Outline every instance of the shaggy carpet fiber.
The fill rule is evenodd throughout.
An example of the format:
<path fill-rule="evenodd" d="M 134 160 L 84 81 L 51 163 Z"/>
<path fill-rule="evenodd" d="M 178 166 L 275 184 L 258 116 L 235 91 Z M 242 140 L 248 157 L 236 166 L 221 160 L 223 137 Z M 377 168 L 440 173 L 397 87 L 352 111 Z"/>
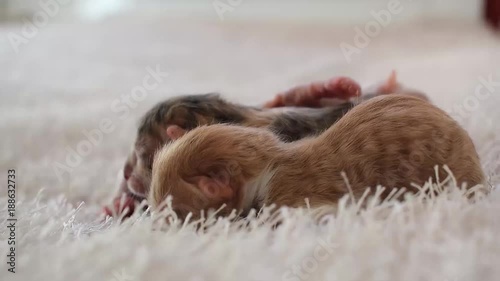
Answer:
<path fill-rule="evenodd" d="M 202 233 L 191 223 L 183 224 L 173 217 L 169 225 L 155 223 L 163 214 L 145 216 L 137 213 L 124 223 L 100 218 L 101 205 L 108 203 L 114 192 L 116 175 L 121 168 L 134 138 L 138 118 L 156 102 L 175 95 L 218 91 L 234 102 L 259 105 L 277 92 L 298 84 L 339 75 L 350 75 L 367 86 L 381 80 L 396 68 L 401 82 L 427 93 L 435 104 L 449 111 L 471 134 L 492 185 L 499 185 L 500 130 L 498 124 L 500 101 L 500 41 L 498 35 L 481 26 L 452 23 L 429 23 L 387 27 L 348 61 L 339 47 L 340 42 L 354 43 L 354 28 L 325 25 L 293 26 L 284 24 L 197 22 L 136 16 L 132 18 L 114 18 L 104 22 L 51 24 L 42 28 L 14 51 L 8 34 L 20 34 L 22 26 L 11 24 L 0 25 L 0 117 L 2 187 L 0 194 L 0 248 L 3 256 L 0 268 L 0 280 L 93 280 L 116 281 L 149 280 L 378 280 L 437 281 L 500 280 L 500 194 L 496 189 L 488 196 L 467 200 L 460 189 L 452 188 L 436 197 L 411 196 L 404 201 L 368 201 L 364 209 L 343 199 L 337 212 L 320 217 L 314 210 L 283 210 L 279 218 L 282 224 L 274 230 L 266 209 L 260 217 L 232 224 L 226 219 L 208 219 Z M 15 169 L 16 198 L 15 213 L 9 217 L 7 187 L 8 169 Z M 15 233 L 15 273 L 9 272 L 11 231 L 8 218 L 17 218 Z M 159 82 L 143 91 L 138 90 L 148 74 Z"/>

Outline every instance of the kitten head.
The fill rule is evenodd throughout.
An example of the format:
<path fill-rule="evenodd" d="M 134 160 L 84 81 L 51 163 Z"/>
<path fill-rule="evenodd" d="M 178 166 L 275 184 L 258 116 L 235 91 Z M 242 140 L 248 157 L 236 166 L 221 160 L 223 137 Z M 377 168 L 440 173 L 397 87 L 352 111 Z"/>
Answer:
<path fill-rule="evenodd" d="M 123 169 L 123 175 L 120 181 L 120 193 L 124 192 L 134 197 L 139 200 L 145 199 L 148 193 L 151 180 L 152 165 L 155 153 L 164 145 L 170 143 L 175 139 L 180 137 L 179 133 L 183 133 L 202 125 L 218 123 L 236 123 L 241 122 L 245 119 L 241 112 L 233 105 L 225 101 L 216 94 L 205 94 L 203 95 L 196 95 L 184 96 L 170 99 L 157 105 L 146 113 L 140 123 L 135 143 Z M 182 129 L 180 130 L 171 130 L 172 127 Z"/>
<path fill-rule="evenodd" d="M 170 194 L 173 198 L 173 209 L 183 216 L 190 212 L 197 218 L 202 210 L 217 209 L 224 205 L 219 214 L 227 216 L 233 209 L 242 210 L 249 206 L 244 206 L 249 200 L 245 196 L 245 187 L 262 173 L 273 159 L 279 140 L 269 131 L 262 129 L 225 125 L 213 125 L 199 127 L 187 133 L 176 141 L 166 146 L 157 153 L 154 161 L 149 202 L 156 208 Z"/>

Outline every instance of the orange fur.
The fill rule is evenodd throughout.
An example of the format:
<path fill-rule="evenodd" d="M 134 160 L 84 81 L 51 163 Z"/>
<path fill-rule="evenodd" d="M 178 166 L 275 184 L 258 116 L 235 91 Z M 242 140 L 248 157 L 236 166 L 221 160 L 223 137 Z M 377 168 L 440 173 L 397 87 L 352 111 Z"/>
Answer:
<path fill-rule="evenodd" d="M 246 212 L 250 208 L 272 203 L 289 206 L 304 206 L 304 199 L 308 198 L 312 206 L 336 203 L 339 198 L 349 191 L 340 172 L 345 171 L 355 196 L 359 198 L 366 188 L 378 185 L 389 187 L 406 187 L 412 192 L 411 183 L 420 184 L 435 176 L 434 165 L 448 165 L 459 183 L 467 183 L 469 187 L 484 183 L 485 179 L 473 144 L 467 133 L 443 111 L 423 100 L 410 96 L 390 95 L 374 98 L 361 104 L 350 111 L 339 121 L 318 137 L 304 139 L 294 143 L 283 143 L 272 133 L 264 129 L 227 125 L 215 125 L 199 127 L 187 133 L 177 141 L 161 149 L 154 160 L 150 199 L 150 203 L 157 207 L 169 194 L 174 197 L 173 206 L 181 213 L 191 212 L 196 216 L 200 211 L 226 204 L 223 215 L 234 209 Z M 200 178 L 220 189 L 209 195 L 201 186 Z M 222 196 L 230 188 L 232 196 Z"/>
<path fill-rule="evenodd" d="M 355 105 L 367 99 L 383 94 L 390 94 L 394 93 L 418 96 L 427 99 L 423 94 L 402 86 L 397 80 L 396 73 L 392 73 L 386 80 L 369 90 L 360 98 L 352 98 L 350 103 L 343 102 L 339 104 L 339 100 L 321 97 L 336 96 L 356 96 L 360 93 L 358 83 L 346 77 L 333 78 L 321 83 L 315 83 L 299 86 L 285 92 L 284 96 L 296 106 L 305 105 L 318 102 L 326 108 L 318 110 L 294 107 L 276 108 L 266 108 L 262 109 L 243 106 L 230 103 L 213 94 L 174 98 L 159 104 L 152 109 L 143 117 L 133 149 L 125 164 L 123 176 L 117 200 L 120 200 L 122 191 L 140 201 L 148 195 L 151 178 L 151 168 L 155 152 L 165 144 L 177 139 L 187 131 L 199 126 L 222 123 L 229 123 L 252 127 L 267 128 L 280 135 L 289 142 L 303 138 L 307 136 L 316 135 L 330 126 Z M 276 102 L 280 103 L 278 94 Z M 274 101 L 267 104 L 272 105 Z"/>

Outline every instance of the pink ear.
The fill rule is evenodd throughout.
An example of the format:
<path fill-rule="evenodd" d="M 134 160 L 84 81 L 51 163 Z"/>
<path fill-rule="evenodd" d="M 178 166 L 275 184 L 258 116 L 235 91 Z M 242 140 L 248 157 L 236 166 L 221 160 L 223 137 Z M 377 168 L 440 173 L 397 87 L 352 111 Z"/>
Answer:
<path fill-rule="evenodd" d="M 186 132 L 186 130 L 185 130 L 179 126 L 175 125 L 169 125 L 166 130 L 167 136 L 173 140 L 176 140 L 183 136 Z"/>
<path fill-rule="evenodd" d="M 381 85 L 380 90 L 384 94 L 389 94 L 394 93 L 397 89 L 399 85 L 397 81 L 397 74 L 395 70 L 393 70 L 387 80 Z"/>
<path fill-rule="evenodd" d="M 198 185 L 201 191 L 209 198 L 220 200 L 227 200 L 232 198 L 234 193 L 230 185 L 230 181 L 228 173 L 222 173 L 219 175 L 213 176 L 207 177 L 209 176 L 201 176 L 196 179 Z"/>

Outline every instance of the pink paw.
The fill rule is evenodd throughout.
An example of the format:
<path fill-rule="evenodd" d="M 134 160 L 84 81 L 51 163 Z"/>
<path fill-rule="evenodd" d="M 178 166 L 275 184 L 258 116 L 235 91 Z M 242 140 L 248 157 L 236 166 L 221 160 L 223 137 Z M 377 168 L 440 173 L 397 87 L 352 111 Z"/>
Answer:
<path fill-rule="evenodd" d="M 130 217 L 134 212 L 135 204 L 135 199 L 129 196 L 126 196 L 122 204 L 122 200 L 121 197 L 115 198 L 113 202 L 113 206 L 105 206 L 103 209 L 103 213 L 107 216 L 111 216 L 111 217 L 123 215 L 124 218 Z"/>
<path fill-rule="evenodd" d="M 335 98 L 345 100 L 355 97 L 361 96 L 361 86 L 357 82 L 350 78 L 346 77 L 339 77 L 326 81 L 324 88 L 325 88 L 324 93 L 320 98 Z"/>
<path fill-rule="evenodd" d="M 266 103 L 265 106 L 269 108 L 276 107 L 290 106 L 303 107 L 322 107 L 321 99 L 330 99 L 334 98 L 336 99 L 347 100 L 351 98 L 360 96 L 361 92 L 361 88 L 359 84 L 351 78 L 345 77 L 337 77 L 323 82 L 316 82 L 306 85 L 298 86 L 278 95 L 271 101 Z"/>

